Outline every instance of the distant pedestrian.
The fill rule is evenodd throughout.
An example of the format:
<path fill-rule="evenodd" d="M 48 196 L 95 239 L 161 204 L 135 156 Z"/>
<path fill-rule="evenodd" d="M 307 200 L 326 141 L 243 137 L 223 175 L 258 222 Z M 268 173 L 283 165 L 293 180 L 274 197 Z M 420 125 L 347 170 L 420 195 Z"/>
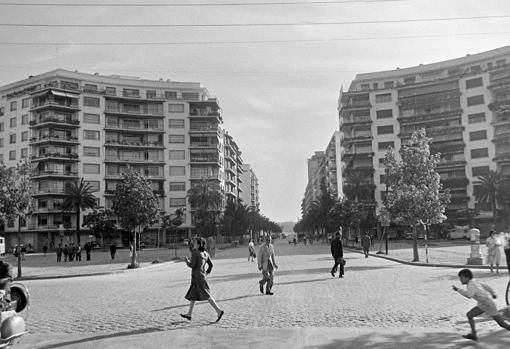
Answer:
<path fill-rule="evenodd" d="M 249 254 L 248 261 L 250 261 L 254 262 L 254 258 L 256 258 L 255 246 L 253 240 L 254 239 L 250 239 L 250 241 L 248 245 L 248 250 Z"/>
<path fill-rule="evenodd" d="M 295 237 L 294 236 L 293 241 L 294 246 L 298 245 L 297 244 L 297 238 Z"/>
<path fill-rule="evenodd" d="M 307 238 L 305 235 L 303 238 L 303 242 L 306 247 L 307 244 Z"/>
<path fill-rule="evenodd" d="M 92 247 L 90 242 L 87 242 L 84 247 L 86 252 L 86 260 L 89 261 L 91 260 L 91 253 Z"/>
<path fill-rule="evenodd" d="M 114 260 L 115 258 L 116 251 L 117 247 L 116 249 L 116 245 L 117 244 L 113 243 L 110 245 L 110 249 L 111 259 Z"/>
<path fill-rule="evenodd" d="M 462 269 L 458 274 L 460 282 L 464 285 L 467 285 L 467 290 L 462 290 L 453 285 L 452 286 L 453 290 L 468 298 L 472 298 L 477 301 L 477 306 L 474 307 L 466 314 L 471 328 L 471 333 L 463 336 L 464 338 L 476 341 L 478 339 L 476 333 L 474 318 L 484 313 L 491 317 L 502 327 L 509 331 L 510 331 L 510 324 L 506 323 L 501 314 L 499 314 L 495 304 L 491 297 L 495 299 L 496 295 L 493 289 L 487 285 L 474 281 L 472 271 L 468 269 Z"/>
<path fill-rule="evenodd" d="M 65 262 L 69 261 L 68 260 L 68 256 L 69 252 L 68 246 L 66 243 L 63 249 L 64 261 Z"/>
<path fill-rule="evenodd" d="M 68 261 L 71 262 L 74 260 L 75 249 L 74 248 L 74 243 L 71 243 L 68 247 Z"/>
<path fill-rule="evenodd" d="M 48 249 L 48 248 L 47 244 L 44 244 L 43 247 L 43 252 L 44 256 L 46 256 Z"/>
<path fill-rule="evenodd" d="M 496 266 L 496 273 L 499 273 L 499 266 L 501 258 L 501 253 L 500 248 L 502 244 L 499 238 L 495 236 L 495 231 L 491 229 L 489 236 L 486 240 L 487 252 L 487 262 L 490 266 L 491 273 L 493 273 L 493 269 L 494 263 Z"/>
<path fill-rule="evenodd" d="M 26 249 L 25 245 L 21 245 L 21 256 L 22 260 L 25 260 L 25 255 L 27 250 Z"/>
<path fill-rule="evenodd" d="M 61 262 L 62 254 L 63 250 L 61 244 L 58 244 L 57 249 L 56 247 L 57 262 Z"/>
<path fill-rule="evenodd" d="M 506 261 L 509 275 L 510 273 L 510 232 L 508 227 L 506 227 L 503 236 L 503 242 L 502 240 L 504 252 L 506 257 Z"/>
<path fill-rule="evenodd" d="M 334 264 L 331 270 L 331 274 L 334 278 L 339 265 L 339 278 L 343 278 L 344 272 L 344 267 L 345 261 L 343 258 L 343 246 L 341 238 L 341 230 L 335 233 L 335 238 L 331 242 L 331 253 L 334 259 Z"/>
<path fill-rule="evenodd" d="M 207 300 L 217 313 L 217 317 L 216 322 L 220 321 L 225 312 L 218 307 L 218 306 L 211 294 L 209 286 L 207 282 L 207 277 L 212 270 L 213 266 L 209 255 L 206 251 L 206 239 L 198 237 L 193 239 L 193 248 L 191 260 L 185 257 L 185 261 L 188 267 L 192 268 L 191 277 L 191 285 L 186 294 L 185 298 L 190 301 L 189 309 L 186 314 L 179 314 L 184 318 L 188 320 L 192 320 L 192 313 L 196 301 L 203 301 Z M 206 265 L 208 266 L 206 271 Z"/>
<path fill-rule="evenodd" d="M 264 285 L 266 284 L 265 295 L 273 295 L 272 291 L 272 287 L 274 282 L 274 269 L 278 269 L 275 260 L 274 246 L 271 243 L 271 236 L 265 236 L 265 243 L 261 245 L 257 258 L 258 264 L 258 268 L 262 273 L 263 278 L 259 282 L 259 289 L 261 293 L 264 293 Z"/>
<path fill-rule="evenodd" d="M 371 245 L 371 240 L 369 235 L 365 231 L 365 233 L 361 238 L 361 245 L 363 249 L 365 256 L 365 258 L 368 258 L 369 254 L 369 250 Z"/>
<path fill-rule="evenodd" d="M 81 255 L 82 249 L 80 244 L 79 243 L 76 247 L 76 261 L 81 261 Z"/>

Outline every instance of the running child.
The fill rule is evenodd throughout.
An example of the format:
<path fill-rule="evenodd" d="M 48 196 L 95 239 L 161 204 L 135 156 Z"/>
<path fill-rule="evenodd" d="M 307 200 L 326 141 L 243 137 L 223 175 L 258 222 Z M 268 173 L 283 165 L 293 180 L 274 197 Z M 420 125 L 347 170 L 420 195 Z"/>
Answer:
<path fill-rule="evenodd" d="M 452 286 L 453 290 L 468 298 L 472 298 L 477 301 L 477 306 L 474 307 L 466 314 L 471 328 L 471 333 L 463 336 L 465 339 L 477 340 L 474 318 L 475 317 L 485 313 L 490 316 L 502 327 L 509 331 L 510 331 L 510 324 L 506 323 L 502 316 L 498 313 L 496 305 L 491 297 L 495 299 L 496 295 L 493 289 L 487 285 L 473 280 L 473 275 L 470 269 L 462 269 L 458 274 L 460 282 L 464 285 L 467 285 L 467 290 L 462 290 L 453 285 Z"/>

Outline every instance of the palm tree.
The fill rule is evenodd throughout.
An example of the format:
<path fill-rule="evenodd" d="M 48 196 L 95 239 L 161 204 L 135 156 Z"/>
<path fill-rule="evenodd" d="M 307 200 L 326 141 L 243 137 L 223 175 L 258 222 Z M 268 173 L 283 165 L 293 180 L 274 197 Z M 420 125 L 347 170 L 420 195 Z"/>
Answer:
<path fill-rule="evenodd" d="M 490 170 L 485 176 L 478 176 L 478 181 L 473 183 L 476 188 L 475 193 L 476 200 L 481 203 L 490 203 L 493 215 L 493 220 L 494 224 L 496 223 L 497 213 L 497 202 L 500 194 L 499 191 L 500 187 L 503 183 L 504 178 L 502 172 Z"/>
<path fill-rule="evenodd" d="M 187 193 L 188 197 L 188 201 L 192 209 L 194 210 L 195 226 L 200 233 L 207 235 L 212 235 L 214 232 L 216 223 L 216 219 L 222 203 L 222 197 L 219 191 L 219 187 L 215 186 L 211 182 L 204 178 L 202 180 L 191 187 Z"/>
<path fill-rule="evenodd" d="M 77 244 L 80 245 L 80 220 L 81 210 L 85 210 L 91 208 L 96 208 L 96 200 L 92 193 L 92 189 L 90 184 L 84 182 L 83 178 L 79 181 L 74 181 L 65 186 L 64 192 L 66 196 L 63 202 L 62 207 L 64 211 L 76 211 L 76 224 Z"/>

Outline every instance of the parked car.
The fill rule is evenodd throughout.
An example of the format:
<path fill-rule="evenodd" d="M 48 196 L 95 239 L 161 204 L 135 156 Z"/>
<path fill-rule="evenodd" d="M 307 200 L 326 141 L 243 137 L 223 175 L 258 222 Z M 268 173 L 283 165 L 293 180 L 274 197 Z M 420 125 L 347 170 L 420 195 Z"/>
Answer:
<path fill-rule="evenodd" d="M 466 239 L 466 240 L 470 238 L 470 235 L 467 228 L 463 227 L 456 227 L 452 229 L 450 229 L 450 230 L 447 234 L 446 238 L 449 240 L 458 239 Z"/>

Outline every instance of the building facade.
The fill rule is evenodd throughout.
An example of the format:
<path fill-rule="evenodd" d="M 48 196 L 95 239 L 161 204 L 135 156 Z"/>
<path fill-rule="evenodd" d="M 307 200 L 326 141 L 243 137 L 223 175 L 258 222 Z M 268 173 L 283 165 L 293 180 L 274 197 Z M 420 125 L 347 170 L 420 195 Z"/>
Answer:
<path fill-rule="evenodd" d="M 252 211 L 259 212 L 260 210 L 259 187 L 258 179 L 251 165 L 247 164 L 241 165 L 242 171 L 241 177 L 242 181 L 241 187 L 242 189 L 240 197 L 243 204 L 247 206 L 248 209 Z"/>
<path fill-rule="evenodd" d="M 344 187 L 361 177 L 366 190 L 362 200 L 367 208 L 375 214 L 382 206 L 382 200 L 386 190 L 384 182 L 384 155 L 389 146 L 397 151 L 410 137 L 413 131 L 423 128 L 432 139 L 431 149 L 433 153 L 441 152 L 441 160 L 437 170 L 445 188 L 450 188 L 451 204 L 446 208 L 449 223 L 463 225 L 469 223 L 475 210 L 479 213 L 474 219 L 481 223 L 491 219 L 490 205 L 477 201 L 477 179 L 492 170 L 499 170 L 506 176 L 510 175 L 510 46 L 442 62 L 401 69 L 357 75 L 347 91 L 341 91 L 338 105 L 340 125 Z M 348 173 L 356 173 L 358 178 Z"/>
<path fill-rule="evenodd" d="M 33 166 L 33 185 L 36 210 L 29 221 L 22 226 L 22 242 L 37 247 L 49 242 L 55 243 L 62 238 L 63 230 L 71 232 L 64 237 L 71 242 L 76 223 L 74 215 L 61 209 L 66 183 L 83 178 L 93 189 L 98 205 L 108 208 L 112 207 L 112 194 L 128 166 L 141 172 L 148 178 L 158 199 L 161 214 L 174 214 L 177 209 L 186 207 L 181 234 L 189 234 L 194 225 L 186 193 L 195 182 L 205 179 L 213 184 L 223 195 L 223 207 L 230 197 L 239 195 L 241 153 L 233 140 L 222 127 L 223 122 L 220 105 L 200 83 L 146 80 L 133 77 L 79 73 L 59 69 L 0 87 L 0 160 L 8 166 L 14 166 L 20 159 L 29 158 Z M 17 231 L 17 222 L 8 222 L 4 228 L 8 247 L 18 242 L 11 233 Z M 163 236 L 162 243 L 170 240 L 170 236 Z M 89 233 L 84 230 L 85 241 Z"/>

